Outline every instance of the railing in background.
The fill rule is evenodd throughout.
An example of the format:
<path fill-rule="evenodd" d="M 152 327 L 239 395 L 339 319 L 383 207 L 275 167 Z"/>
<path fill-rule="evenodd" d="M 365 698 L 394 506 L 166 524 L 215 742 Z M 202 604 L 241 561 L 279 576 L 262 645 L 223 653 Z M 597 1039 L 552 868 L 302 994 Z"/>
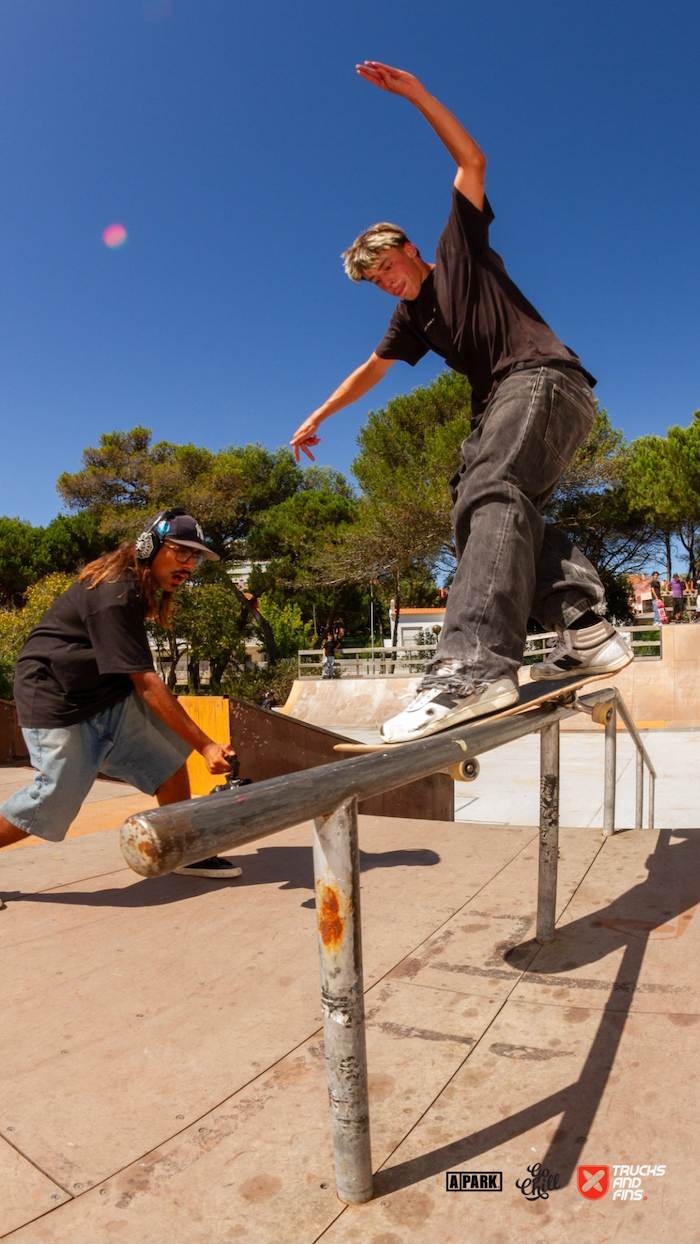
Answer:
<path fill-rule="evenodd" d="M 392 647 L 343 648 L 334 658 L 334 676 L 357 677 L 381 677 L 418 675 L 422 673 L 426 665 L 435 655 L 436 645 L 408 645 Z M 653 623 L 620 628 L 622 634 L 628 635 L 637 660 L 659 660 L 661 656 L 661 627 Z M 524 653 L 524 665 L 543 660 L 558 638 L 556 632 L 528 635 Z M 325 677 L 326 669 L 320 649 L 298 651 L 298 679 Z"/>

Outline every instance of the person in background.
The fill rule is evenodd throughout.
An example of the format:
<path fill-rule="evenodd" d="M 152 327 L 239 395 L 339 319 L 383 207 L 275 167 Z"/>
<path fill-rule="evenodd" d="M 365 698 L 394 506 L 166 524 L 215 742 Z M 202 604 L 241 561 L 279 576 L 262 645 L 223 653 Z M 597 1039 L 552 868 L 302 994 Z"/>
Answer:
<path fill-rule="evenodd" d="M 105 553 L 85 567 L 77 580 L 57 599 L 30 634 L 17 660 L 14 689 L 19 721 L 35 773 L 33 785 L 13 793 L 0 807 L 0 847 L 6 847 L 32 834 L 52 842 L 62 841 L 99 773 L 118 778 L 156 798 L 161 806 L 191 798 L 186 759 L 194 749 L 201 754 L 211 775 L 227 773 L 235 752 L 231 745 L 214 743 L 192 720 L 155 671 L 145 625 L 149 618 L 168 623 L 174 593 L 204 559 L 220 560 L 205 543 L 202 528 L 180 507 L 158 513 L 145 527 L 136 542 L 126 542 L 115 552 Z M 183 875 L 228 880 L 242 873 L 230 860 L 214 857 L 174 870 Z"/>
<path fill-rule="evenodd" d="M 652 601 L 655 624 L 660 625 L 661 621 L 659 611 L 659 601 L 663 604 L 662 595 L 662 590 L 658 572 L 654 571 L 651 576 L 650 587 L 652 594 Z"/>
<path fill-rule="evenodd" d="M 333 633 L 329 630 L 327 633 L 322 645 L 323 657 L 323 665 L 325 669 L 325 678 L 334 679 L 334 669 L 335 655 L 341 646 L 341 641 L 333 636 Z"/>
<path fill-rule="evenodd" d="M 683 590 L 684 586 L 677 573 L 672 576 L 671 588 L 673 612 L 673 621 L 681 621 L 684 609 Z"/>

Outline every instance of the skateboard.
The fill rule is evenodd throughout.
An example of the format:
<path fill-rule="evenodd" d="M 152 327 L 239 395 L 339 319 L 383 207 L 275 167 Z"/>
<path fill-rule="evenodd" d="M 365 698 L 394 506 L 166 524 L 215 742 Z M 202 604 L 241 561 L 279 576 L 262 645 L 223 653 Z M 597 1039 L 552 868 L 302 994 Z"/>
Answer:
<path fill-rule="evenodd" d="M 498 720 L 522 713 L 548 702 L 573 700 L 577 691 L 600 679 L 617 676 L 621 670 L 617 670 L 612 673 L 585 676 L 577 675 L 551 682 L 533 681 L 520 685 L 520 701 L 504 710 L 498 710 L 456 724 L 467 728 L 485 722 Z M 354 755 L 378 752 L 409 745 L 408 743 L 387 743 L 369 744 L 344 742 L 334 745 L 334 751 Z M 478 775 L 479 769 L 478 760 L 466 759 L 446 770 L 455 780 L 466 781 L 474 780 Z M 594 721 L 604 725 L 610 715 L 610 705 L 595 706 L 592 716 Z M 432 733 L 410 742 L 423 742 L 433 737 Z M 445 724 L 444 730 L 454 728 L 455 722 Z M 436 730 L 434 734 L 442 733 Z"/>

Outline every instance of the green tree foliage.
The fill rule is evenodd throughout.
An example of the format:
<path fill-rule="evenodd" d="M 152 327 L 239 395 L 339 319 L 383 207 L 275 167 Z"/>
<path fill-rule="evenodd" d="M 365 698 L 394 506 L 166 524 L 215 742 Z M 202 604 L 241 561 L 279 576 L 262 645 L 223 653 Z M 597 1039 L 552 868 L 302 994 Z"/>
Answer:
<path fill-rule="evenodd" d="M 613 428 L 606 411 L 598 411 L 592 431 L 577 451 L 558 484 L 545 510 L 545 517 L 566 532 L 596 567 L 601 575 L 611 583 L 622 573 L 640 568 L 654 539 L 642 512 L 636 507 L 628 486 L 629 450 L 622 433 Z"/>
<path fill-rule="evenodd" d="M 38 578 L 35 567 L 41 537 L 41 530 L 18 518 L 0 517 L 0 594 L 6 607 L 20 605 L 28 586 Z"/>
<path fill-rule="evenodd" d="M 357 438 L 360 450 L 352 468 L 369 506 L 389 517 L 385 535 L 392 526 L 410 528 L 417 557 L 433 559 L 452 551 L 452 537 L 449 517 L 451 506 L 447 482 L 459 467 L 461 460 L 460 448 L 471 429 L 471 388 L 466 377 L 453 371 L 444 371 L 429 385 L 392 399 L 385 408 L 369 414 L 367 422 Z M 379 517 L 371 522 L 376 531 Z"/>
<path fill-rule="evenodd" d="M 262 612 L 269 622 L 274 634 L 280 658 L 295 657 L 299 649 L 309 648 L 312 642 L 313 624 L 303 620 L 301 608 L 296 602 L 290 601 L 280 606 L 273 597 L 263 596 L 260 603 Z"/>
<path fill-rule="evenodd" d="M 366 614 L 363 596 L 350 585 L 342 585 L 340 589 L 320 585 L 316 577 L 315 568 L 319 559 L 332 559 L 334 551 L 354 525 L 359 507 L 343 477 L 333 479 L 317 471 L 307 483 L 311 484 L 284 501 L 259 515 L 248 541 L 250 557 L 265 564 L 264 569 L 256 568 L 249 578 L 249 590 L 269 601 L 274 600 L 280 605 L 293 598 L 306 617 L 316 616 L 319 632 L 330 627 L 341 605 L 351 628 L 359 608 L 360 616 Z"/>
<path fill-rule="evenodd" d="M 73 582 L 74 576 L 61 572 L 57 572 L 28 587 L 26 594 L 26 602 L 22 608 L 0 609 L 0 697 L 11 698 L 11 683 L 15 663 L 21 649 L 32 630 L 54 602 Z"/>
<path fill-rule="evenodd" d="M 62 474 L 56 487 L 68 507 L 76 512 L 88 510 L 99 518 L 102 529 L 122 538 L 134 538 L 147 518 L 162 509 L 180 504 L 195 514 L 219 555 L 226 557 L 237 556 L 257 514 L 293 495 L 303 484 L 304 474 L 287 448 L 272 452 L 257 444 L 212 451 L 192 444 L 178 445 L 165 441 L 152 445 L 150 430 L 138 427 L 128 432 L 115 432 L 101 436 L 98 446 L 85 449 L 81 471 Z"/>
<path fill-rule="evenodd" d="M 449 515 L 451 506 L 447 482 L 459 467 L 461 442 L 469 435 L 471 415 L 471 388 L 465 376 L 446 370 L 428 385 L 388 401 L 386 408 L 371 413 L 358 438 L 360 450 L 352 469 L 363 490 L 354 525 L 342 532 L 332 550 L 320 550 L 315 565 L 317 581 L 331 586 L 367 581 L 368 576 L 395 604 L 393 643 L 396 639 L 404 589 L 411 581 L 435 592 L 434 575 L 436 566 L 454 563 Z"/>
<path fill-rule="evenodd" d="M 649 436 L 638 438 L 631 448 L 627 480 L 628 492 L 648 522 L 668 545 L 671 533 L 678 538 L 688 556 L 689 574 L 694 578 L 696 573 L 696 553 L 700 516 L 700 411 L 696 411 L 688 428 L 674 426 L 668 429 L 667 437 Z M 669 578 L 671 571 L 670 563 L 667 570 Z"/>
<path fill-rule="evenodd" d="M 134 538 L 148 517 L 160 510 L 182 504 L 197 517 L 216 552 L 226 561 L 247 557 L 246 543 L 257 515 L 286 500 L 304 486 L 305 475 L 287 448 L 271 452 L 258 444 L 213 451 L 190 444 L 180 446 L 166 441 L 151 445 L 151 431 L 138 426 L 128 432 L 115 432 L 101 436 L 98 446 L 85 449 L 81 471 L 74 474 L 64 473 L 56 486 L 68 507 L 78 511 L 88 510 L 98 517 L 102 531 L 115 538 Z M 270 663 L 276 662 L 278 655 L 272 631 L 253 598 L 231 583 L 231 591 L 262 632 Z"/>
<path fill-rule="evenodd" d="M 167 632 L 154 624 L 153 628 L 167 682 L 172 688 L 175 684 L 176 665 L 183 651 L 187 651 L 190 687 L 195 692 L 200 689 L 200 663 L 208 659 L 210 667 L 211 690 L 216 690 L 220 685 L 226 669 L 230 663 L 242 663 L 245 658 L 245 638 L 249 615 L 241 606 L 227 577 L 214 567 L 212 572 L 198 577 L 175 595 L 171 624 Z"/>
<path fill-rule="evenodd" d="M 29 585 L 55 572 L 74 573 L 107 548 L 113 547 L 113 542 L 104 539 L 100 532 L 97 518 L 91 512 L 71 516 L 58 516 L 46 528 L 36 527 L 17 518 L 0 517 L 0 598 L 6 606 L 20 606 Z"/>

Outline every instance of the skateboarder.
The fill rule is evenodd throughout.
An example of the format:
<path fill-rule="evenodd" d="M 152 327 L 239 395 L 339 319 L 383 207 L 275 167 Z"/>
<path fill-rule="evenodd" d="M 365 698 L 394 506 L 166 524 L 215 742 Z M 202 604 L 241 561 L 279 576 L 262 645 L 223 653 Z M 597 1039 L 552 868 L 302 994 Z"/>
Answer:
<path fill-rule="evenodd" d="M 532 667 L 533 678 L 558 679 L 578 673 L 603 674 L 621 668 L 632 658 L 626 642 L 604 618 L 604 589 L 594 568 L 563 534 L 545 523 L 541 513 L 571 457 L 592 428 L 595 416 L 594 381 L 572 350 L 564 346 L 508 276 L 501 259 L 489 246 L 489 227 L 495 216 L 484 193 L 486 157 L 459 122 L 411 75 L 375 61 L 356 67 L 362 79 L 411 102 L 424 116 L 457 163 L 450 215 L 438 243 L 435 264 L 427 263 L 400 227 L 383 222 L 362 233 L 344 254 L 346 273 L 355 281 L 367 280 L 399 301 L 384 338 L 369 358 L 300 427 L 291 441 L 297 456 L 320 442 L 316 430 L 324 419 L 366 394 L 398 359 L 414 365 L 431 349 L 453 369 L 468 376 L 472 387 L 472 433 L 462 446 L 463 462 L 450 484 L 457 566 L 436 655 L 408 707 L 381 727 L 386 742 L 405 742 L 515 703 L 529 615 L 560 636 L 544 663 Z"/>
<path fill-rule="evenodd" d="M 215 743 L 196 725 L 155 672 L 145 627 L 148 617 L 167 623 L 173 594 L 203 559 L 220 560 L 206 544 L 199 524 L 180 507 L 159 513 L 147 524 L 138 539 L 94 560 L 56 601 L 32 631 L 17 660 L 15 690 L 19 721 L 36 774 L 33 785 L 12 794 L 0 808 L 0 848 L 33 834 L 53 842 L 62 840 L 100 772 L 122 779 L 157 799 L 161 806 L 191 797 L 185 760 L 194 749 L 200 752 L 211 774 L 226 773 L 235 754 L 233 747 Z M 186 875 L 227 880 L 242 873 L 230 860 L 214 857 L 176 870 Z"/>

